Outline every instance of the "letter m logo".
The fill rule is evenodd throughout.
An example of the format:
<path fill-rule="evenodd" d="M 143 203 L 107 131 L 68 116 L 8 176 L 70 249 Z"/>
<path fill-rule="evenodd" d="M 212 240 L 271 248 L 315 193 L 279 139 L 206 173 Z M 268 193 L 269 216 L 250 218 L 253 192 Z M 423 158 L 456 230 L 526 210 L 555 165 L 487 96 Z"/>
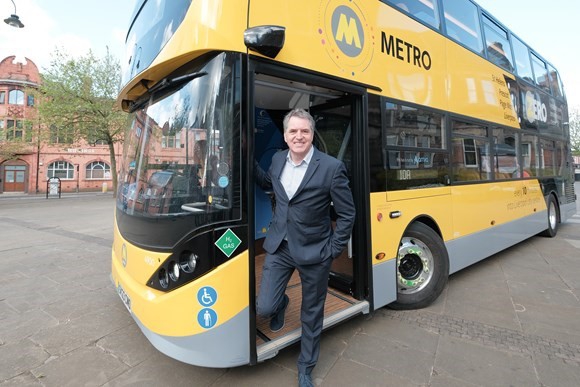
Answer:
<path fill-rule="evenodd" d="M 348 18 L 344 13 L 341 13 L 339 17 L 338 25 L 336 29 L 335 40 L 338 42 L 342 42 L 347 44 L 351 46 L 354 45 L 358 49 L 362 49 L 361 40 L 358 32 L 357 19 L 352 17 Z"/>

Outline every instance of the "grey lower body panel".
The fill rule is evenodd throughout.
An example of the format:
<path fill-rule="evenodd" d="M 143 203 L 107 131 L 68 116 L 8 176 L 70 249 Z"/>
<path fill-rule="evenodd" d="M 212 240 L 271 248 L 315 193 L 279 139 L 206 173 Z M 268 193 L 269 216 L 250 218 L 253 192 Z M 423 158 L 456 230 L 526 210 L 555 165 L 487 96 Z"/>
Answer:
<path fill-rule="evenodd" d="M 205 367 L 226 368 L 248 364 L 250 355 L 249 336 L 249 312 L 246 308 L 237 315 L 225 323 L 215 328 L 193 336 L 175 337 L 156 334 L 144 326 L 134 314 L 133 317 L 144 334 L 155 348 L 170 357 L 185 363 Z"/>
<path fill-rule="evenodd" d="M 372 269 L 373 283 L 373 309 L 377 309 L 397 300 L 397 274 L 396 259 L 391 259 L 381 263 L 373 265 Z"/>
<path fill-rule="evenodd" d="M 450 274 L 458 271 L 494 254 L 518 243 L 547 229 L 548 225 L 548 220 L 547 211 L 544 210 L 514 221 L 500 225 L 472 234 L 445 242 L 449 256 L 450 266 Z"/>

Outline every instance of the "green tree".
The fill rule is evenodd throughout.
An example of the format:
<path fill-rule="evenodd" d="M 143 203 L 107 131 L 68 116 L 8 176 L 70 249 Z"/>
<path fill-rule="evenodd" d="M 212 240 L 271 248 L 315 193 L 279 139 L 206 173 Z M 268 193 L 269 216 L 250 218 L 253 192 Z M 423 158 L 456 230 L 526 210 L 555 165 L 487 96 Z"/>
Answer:
<path fill-rule="evenodd" d="M 571 150 L 574 155 L 580 155 L 580 111 L 578 107 L 574 107 L 569 113 L 569 125 L 571 145 Z"/>
<path fill-rule="evenodd" d="M 90 51 L 85 55 L 78 58 L 74 58 L 57 49 L 53 56 L 48 69 L 41 75 L 42 79 L 38 92 L 38 112 L 40 120 L 47 130 L 58 130 L 58 136 L 65 138 L 67 143 L 84 140 L 91 144 L 98 142 L 105 142 L 109 147 L 111 171 L 113 180 L 113 193 L 116 193 L 117 182 L 116 163 L 114 144 L 123 141 L 123 130 L 126 124 L 127 116 L 116 103 L 116 97 L 119 90 L 121 73 L 119 61 L 107 51 L 104 57 L 98 58 Z"/>
<path fill-rule="evenodd" d="M 32 137 L 34 120 L 28 119 L 19 119 L 16 120 L 19 122 L 19 126 L 15 127 L 8 127 L 2 128 L 0 125 L 0 161 L 11 160 L 17 159 L 22 154 L 30 153 L 33 148 Z"/>

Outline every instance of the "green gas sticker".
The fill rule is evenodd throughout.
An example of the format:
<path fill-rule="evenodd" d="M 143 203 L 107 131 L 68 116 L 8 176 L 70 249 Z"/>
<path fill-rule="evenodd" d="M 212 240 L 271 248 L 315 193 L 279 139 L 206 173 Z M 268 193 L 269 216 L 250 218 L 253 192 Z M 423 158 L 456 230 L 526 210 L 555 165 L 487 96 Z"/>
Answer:
<path fill-rule="evenodd" d="M 239 245 L 240 245 L 241 241 L 239 237 L 230 229 L 228 229 L 215 243 L 216 246 L 229 258 Z"/>

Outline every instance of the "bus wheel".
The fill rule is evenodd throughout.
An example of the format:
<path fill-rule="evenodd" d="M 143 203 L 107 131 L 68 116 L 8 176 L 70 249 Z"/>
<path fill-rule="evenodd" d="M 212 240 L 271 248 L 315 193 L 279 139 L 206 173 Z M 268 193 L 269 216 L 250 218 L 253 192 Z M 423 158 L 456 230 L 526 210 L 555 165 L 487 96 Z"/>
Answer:
<path fill-rule="evenodd" d="M 558 209 L 555 197 L 551 194 L 548 199 L 547 207 L 548 219 L 548 228 L 539 234 L 542 236 L 549 237 L 555 237 L 557 233 L 558 229 L 559 217 Z"/>
<path fill-rule="evenodd" d="M 442 292 L 447 282 L 449 273 L 449 263 L 447 251 L 442 240 L 434 230 L 422 223 L 416 222 L 411 225 L 404 235 L 400 243 L 397 260 L 397 300 L 388 306 L 394 309 L 418 309 L 430 305 Z"/>

